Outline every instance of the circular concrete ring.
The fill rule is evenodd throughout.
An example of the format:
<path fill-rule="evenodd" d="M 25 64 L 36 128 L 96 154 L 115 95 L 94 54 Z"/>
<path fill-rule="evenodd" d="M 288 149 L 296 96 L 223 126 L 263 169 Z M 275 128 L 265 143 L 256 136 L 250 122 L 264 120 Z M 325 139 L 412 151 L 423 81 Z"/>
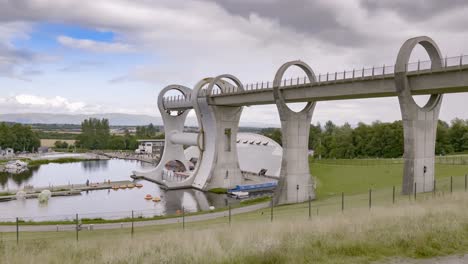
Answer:
<path fill-rule="evenodd" d="M 168 112 L 165 106 L 164 105 L 164 96 L 168 91 L 172 90 L 176 90 L 182 93 L 185 98 L 189 98 L 188 97 L 192 92 L 193 91 L 189 88 L 181 85 L 176 85 L 175 84 L 167 86 L 159 93 L 158 98 L 158 106 L 160 110 L 161 113 L 166 113 Z M 184 112 L 177 114 L 179 115 L 183 113 Z"/>
<path fill-rule="evenodd" d="M 214 78 L 208 77 L 210 78 L 205 78 L 201 80 L 197 83 L 192 91 L 192 100 L 194 107 L 199 104 L 197 104 L 197 100 L 199 96 L 199 93 L 203 90 L 202 88 L 206 85 L 211 83 Z"/>
<path fill-rule="evenodd" d="M 192 91 L 191 100 L 192 100 L 192 104 L 196 114 L 197 119 L 199 126 L 198 147 L 201 152 L 204 152 L 204 124 L 202 120 L 200 107 L 198 99 L 199 99 L 199 93 L 203 90 L 202 88 L 208 84 L 210 84 L 213 79 L 214 78 L 204 78 L 197 83 Z M 199 156 L 202 157 L 202 155 Z"/>
<path fill-rule="evenodd" d="M 291 61 L 284 64 L 279 68 L 275 76 L 273 84 L 273 90 L 274 98 L 276 102 L 277 106 L 282 108 L 287 109 L 292 112 L 296 112 L 289 108 L 286 103 L 280 88 L 283 76 L 287 69 L 292 66 L 296 66 L 300 68 L 305 72 L 311 83 L 315 83 L 316 79 L 315 75 L 311 67 L 304 62 L 299 60 L 295 61 Z M 306 106 L 300 111 L 297 113 L 302 113 L 311 111 L 315 107 L 315 102 L 308 102 Z"/>
<path fill-rule="evenodd" d="M 404 43 L 400 49 L 398 54 L 397 59 L 395 66 L 395 75 L 404 75 L 404 78 L 395 78 L 396 86 L 399 93 L 404 93 L 408 96 L 410 96 L 413 103 L 417 105 L 413 98 L 411 94 L 411 87 L 409 87 L 409 83 L 407 77 L 407 65 L 409 61 L 411 54 L 416 45 L 421 45 L 425 49 L 429 56 L 431 61 L 431 70 L 437 70 L 442 68 L 442 56 L 438 46 L 435 41 L 430 38 L 426 36 L 422 36 L 409 39 Z M 422 108 L 418 106 L 421 110 L 426 111 L 430 111 L 437 106 L 442 99 L 442 94 L 432 94 L 429 99 L 427 103 Z"/>
<path fill-rule="evenodd" d="M 236 77 L 232 75 L 228 74 L 224 74 L 218 76 L 213 79 L 207 88 L 207 96 L 211 96 L 214 86 L 220 84 L 220 82 L 224 79 L 228 79 L 234 82 L 234 83 L 238 88 L 239 90 L 244 91 L 244 89 L 243 85 L 240 80 Z M 221 92 L 224 93 L 226 92 L 220 87 Z"/>

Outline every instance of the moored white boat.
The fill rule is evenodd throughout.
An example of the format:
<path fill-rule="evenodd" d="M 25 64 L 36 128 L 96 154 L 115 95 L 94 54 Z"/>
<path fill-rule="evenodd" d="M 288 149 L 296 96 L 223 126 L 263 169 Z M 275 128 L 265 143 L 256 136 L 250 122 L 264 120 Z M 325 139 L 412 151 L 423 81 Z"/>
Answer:
<path fill-rule="evenodd" d="M 238 199 L 248 198 L 249 197 L 249 193 L 247 192 L 237 191 L 239 192 L 231 192 L 230 195 Z"/>
<path fill-rule="evenodd" d="M 9 161 L 4 167 L 4 171 L 10 173 L 14 173 L 16 174 L 21 173 L 28 170 L 28 163 L 24 162 L 20 160 L 15 160 L 17 161 Z"/>

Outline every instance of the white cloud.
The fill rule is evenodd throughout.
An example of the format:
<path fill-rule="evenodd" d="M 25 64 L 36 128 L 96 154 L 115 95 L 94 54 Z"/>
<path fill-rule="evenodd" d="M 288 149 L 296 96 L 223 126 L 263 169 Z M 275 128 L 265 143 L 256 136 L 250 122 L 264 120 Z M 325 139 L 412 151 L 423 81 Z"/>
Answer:
<path fill-rule="evenodd" d="M 77 113 L 90 113 L 96 111 L 101 107 L 97 106 L 89 105 L 83 102 L 75 101 L 70 101 L 69 99 L 59 96 L 50 97 L 46 97 L 28 94 L 19 94 L 14 96 L 0 98 L 1 105 L 0 108 L 5 112 L 13 113 L 14 112 L 48 112 L 52 113 L 54 112 Z"/>
<path fill-rule="evenodd" d="M 118 107 L 106 104 L 92 104 L 81 101 L 74 101 L 62 96 L 51 96 L 49 97 L 32 94 L 22 93 L 24 94 L 15 94 L 5 97 L 0 97 L 0 113 L 56 113 L 79 114 L 91 114 L 114 113 L 141 114 L 147 114 L 154 115 L 154 109 L 146 109 Z"/>
<path fill-rule="evenodd" d="M 85 110 L 86 104 L 82 102 L 71 102 L 67 99 L 61 96 L 57 96 L 49 98 L 26 94 L 21 94 L 13 97 L 17 104 L 22 105 L 34 107 L 48 107 L 57 109 L 57 108 L 72 112 L 80 111 Z"/>
<path fill-rule="evenodd" d="M 121 43 L 117 43 L 113 42 L 112 43 L 96 41 L 88 39 L 78 39 L 62 35 L 57 37 L 57 41 L 62 45 L 70 48 L 79 49 L 95 52 L 116 53 L 121 53 L 130 52 L 134 50 L 129 45 Z"/>

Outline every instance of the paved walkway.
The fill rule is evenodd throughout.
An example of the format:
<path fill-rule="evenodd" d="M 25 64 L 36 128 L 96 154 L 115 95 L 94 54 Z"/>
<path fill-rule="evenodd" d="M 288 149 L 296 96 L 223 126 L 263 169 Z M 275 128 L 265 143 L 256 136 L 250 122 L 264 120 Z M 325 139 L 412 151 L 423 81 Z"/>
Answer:
<path fill-rule="evenodd" d="M 109 153 L 98 153 L 101 155 L 105 156 L 109 158 L 115 158 L 127 160 L 137 160 L 143 162 L 154 164 L 158 163 L 159 155 L 151 154 L 136 154 L 125 152 L 111 152 L 113 153 L 107 152 Z"/>
<path fill-rule="evenodd" d="M 221 212 L 216 212 L 190 216 L 185 216 L 185 223 L 204 221 L 228 216 L 228 211 L 223 211 Z M 182 223 L 182 217 L 178 217 L 176 218 L 171 218 L 158 220 L 154 220 L 134 222 L 134 227 L 139 227 L 157 225 L 162 225 Z M 57 232 L 57 225 L 19 225 L 20 232 Z M 270 203 L 267 202 L 248 206 L 232 209 L 230 214 L 235 215 L 254 211 L 268 207 Z M 102 230 L 122 228 L 131 228 L 131 222 L 125 222 L 122 223 L 93 224 L 93 230 Z M 58 231 L 75 231 L 75 224 L 69 224 L 67 225 L 58 225 Z M 16 226 L 0 226 L 0 232 L 16 232 Z M 86 229 L 91 225 L 82 225 L 82 228 Z"/>

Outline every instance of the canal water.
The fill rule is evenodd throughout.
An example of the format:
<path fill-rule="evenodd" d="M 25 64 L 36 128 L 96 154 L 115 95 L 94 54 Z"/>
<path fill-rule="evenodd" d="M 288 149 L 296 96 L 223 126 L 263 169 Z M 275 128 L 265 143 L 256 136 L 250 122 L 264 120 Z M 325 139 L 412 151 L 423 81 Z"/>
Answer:
<path fill-rule="evenodd" d="M 144 187 L 121 190 L 102 190 L 83 192 L 76 196 L 53 197 L 46 203 L 39 203 L 38 199 L 17 200 L 5 202 L 0 202 L 0 221 L 10 221 L 17 217 L 26 220 L 42 221 L 53 220 L 71 220 L 78 213 L 80 218 L 92 218 L 115 219 L 129 217 L 133 209 L 135 217 L 159 216 L 177 214 L 183 207 L 186 212 L 194 212 L 208 210 L 211 205 L 217 208 L 226 206 L 234 201 L 224 195 L 218 195 L 191 189 L 167 191 L 160 188 L 157 184 L 146 181 L 138 181 Z M 83 184 L 88 180 L 92 183 L 96 182 L 130 180 L 131 172 L 135 170 L 139 171 L 152 170 L 152 166 L 143 162 L 115 159 L 110 160 L 87 161 L 72 163 L 42 165 L 27 172 L 19 175 L 0 174 L 0 192 L 22 189 L 24 186 L 43 187 L 54 185 Z M 161 197 L 161 202 L 154 202 L 143 198 L 148 194 Z"/>

